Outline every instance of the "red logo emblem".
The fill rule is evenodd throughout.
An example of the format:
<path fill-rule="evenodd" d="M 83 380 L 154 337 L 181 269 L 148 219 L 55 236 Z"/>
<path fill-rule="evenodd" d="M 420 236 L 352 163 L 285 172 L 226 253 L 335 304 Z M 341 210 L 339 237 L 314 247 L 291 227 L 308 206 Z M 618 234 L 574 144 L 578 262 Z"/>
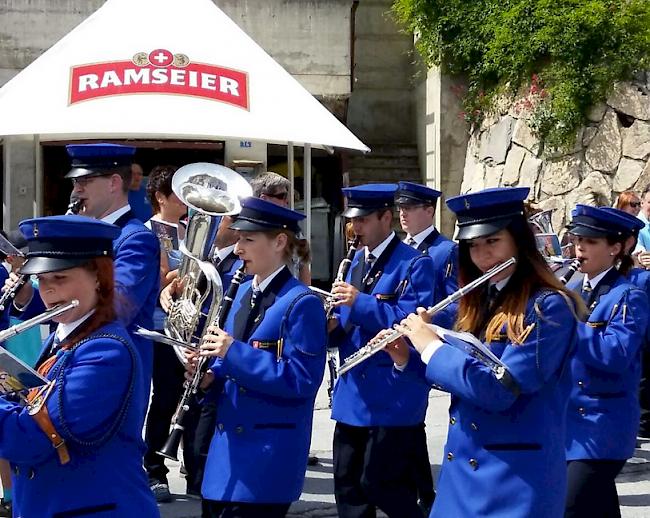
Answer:
<path fill-rule="evenodd" d="M 71 80 L 69 104 L 109 96 L 148 93 L 156 93 L 193 96 L 226 103 L 249 110 L 248 89 L 248 73 L 205 63 L 192 63 L 186 54 L 174 54 L 164 49 L 157 49 L 148 53 L 138 51 L 131 60 L 79 65 L 71 68 Z"/>

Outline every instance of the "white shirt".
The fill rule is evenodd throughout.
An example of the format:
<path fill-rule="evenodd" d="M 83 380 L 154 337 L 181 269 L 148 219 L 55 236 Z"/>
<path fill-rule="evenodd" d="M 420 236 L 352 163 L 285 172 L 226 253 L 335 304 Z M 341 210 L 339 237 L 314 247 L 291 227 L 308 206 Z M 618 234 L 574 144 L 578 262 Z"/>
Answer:
<path fill-rule="evenodd" d="M 222 248 L 217 248 L 213 256 L 214 257 L 219 259 L 219 261 L 222 261 L 229 255 L 234 251 L 236 244 L 235 244 Z"/>
<path fill-rule="evenodd" d="M 365 254 L 365 260 L 367 261 L 370 254 L 374 255 L 375 261 L 378 259 L 388 246 L 392 240 L 395 235 L 395 231 L 391 231 L 390 235 L 370 252 L 367 246 L 364 248 Z"/>
<path fill-rule="evenodd" d="M 412 237 L 408 232 L 404 241 L 407 244 L 409 239 L 413 239 L 415 242 L 415 244 L 410 246 L 412 246 L 417 249 L 422 243 L 436 228 L 432 225 Z"/>
<path fill-rule="evenodd" d="M 125 206 L 101 218 L 101 221 L 108 223 L 113 224 L 122 216 L 132 209 L 128 203 Z"/>
<path fill-rule="evenodd" d="M 61 342 L 66 338 L 96 311 L 93 309 L 80 318 L 73 322 L 67 323 L 59 323 L 56 329 L 55 334 L 56 339 Z"/>
<path fill-rule="evenodd" d="M 260 283 L 258 275 L 255 276 L 252 282 L 252 287 L 253 291 L 258 290 L 262 292 L 267 288 L 272 281 L 272 280 L 287 266 L 283 265 L 275 271 Z"/>
<path fill-rule="evenodd" d="M 584 276 L 583 281 L 583 291 L 588 281 L 592 291 L 596 288 L 598 284 L 613 267 L 614 266 L 612 266 L 594 277 L 593 279 L 589 279 L 587 275 Z"/>

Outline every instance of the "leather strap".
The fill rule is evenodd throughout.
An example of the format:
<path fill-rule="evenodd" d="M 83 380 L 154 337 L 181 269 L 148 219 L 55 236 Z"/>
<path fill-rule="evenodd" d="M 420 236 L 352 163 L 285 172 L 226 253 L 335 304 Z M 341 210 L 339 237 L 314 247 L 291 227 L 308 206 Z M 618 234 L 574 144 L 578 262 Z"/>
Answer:
<path fill-rule="evenodd" d="M 65 441 L 56 430 L 49 416 L 49 413 L 46 405 L 44 404 L 39 411 L 32 416 L 37 424 L 50 440 L 58 455 L 61 465 L 64 465 L 70 462 L 70 456 Z"/>

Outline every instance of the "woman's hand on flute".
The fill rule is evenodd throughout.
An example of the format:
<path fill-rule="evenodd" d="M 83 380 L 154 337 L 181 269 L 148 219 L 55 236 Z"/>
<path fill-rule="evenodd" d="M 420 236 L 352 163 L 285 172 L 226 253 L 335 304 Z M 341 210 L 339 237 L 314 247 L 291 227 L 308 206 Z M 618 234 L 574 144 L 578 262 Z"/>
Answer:
<path fill-rule="evenodd" d="M 428 324 L 430 318 L 426 313 L 426 309 L 422 307 L 418 307 L 417 314 L 410 314 L 396 326 L 397 331 L 403 333 L 410 341 L 418 352 L 422 353 L 427 346 L 434 340 L 439 340 L 438 336 L 432 328 Z"/>
<path fill-rule="evenodd" d="M 409 347 L 405 340 L 401 337 L 386 345 L 385 350 L 390 356 L 396 366 L 401 367 L 405 366 L 409 359 Z M 388 336 L 394 333 L 394 329 L 386 329 L 379 332 L 372 340 L 372 342 L 378 342 L 384 339 Z"/>

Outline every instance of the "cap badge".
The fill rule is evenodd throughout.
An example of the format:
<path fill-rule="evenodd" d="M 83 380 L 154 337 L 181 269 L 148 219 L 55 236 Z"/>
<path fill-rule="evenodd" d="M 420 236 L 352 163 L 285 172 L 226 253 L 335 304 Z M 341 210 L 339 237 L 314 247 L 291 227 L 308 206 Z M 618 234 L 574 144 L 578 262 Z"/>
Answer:
<path fill-rule="evenodd" d="M 39 230 L 37 224 L 34 224 L 33 227 L 33 235 L 34 237 L 38 237 L 39 233 Z"/>
<path fill-rule="evenodd" d="M 470 203 L 469 199 L 465 198 L 464 202 L 465 206 L 465 207 L 468 211 L 470 208 Z"/>

